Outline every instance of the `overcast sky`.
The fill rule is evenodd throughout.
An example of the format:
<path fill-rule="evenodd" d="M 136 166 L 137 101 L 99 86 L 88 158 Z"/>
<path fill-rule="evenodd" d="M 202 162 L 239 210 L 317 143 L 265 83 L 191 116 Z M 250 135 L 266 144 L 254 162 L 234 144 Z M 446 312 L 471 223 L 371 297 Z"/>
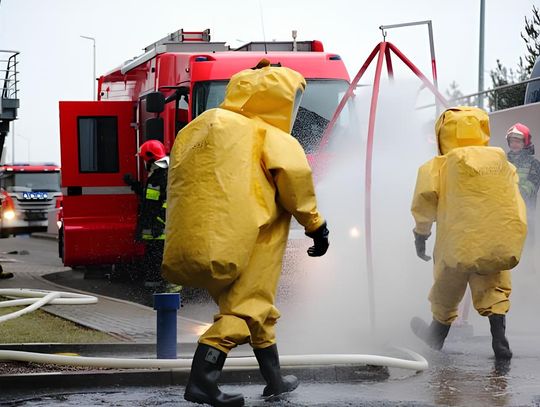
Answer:
<path fill-rule="evenodd" d="M 365 1 L 357 0 L 204 0 L 192 1 L 170 0 L 0 0 L 0 49 L 20 50 L 20 92 L 21 106 L 16 127 L 16 161 L 59 161 L 58 100 L 92 100 L 92 42 L 79 37 L 83 35 L 97 38 L 97 76 L 142 53 L 143 47 L 180 28 L 195 31 L 211 28 L 212 40 L 226 42 L 235 47 L 244 42 L 263 40 L 263 31 L 267 40 L 289 40 L 293 29 L 298 30 L 298 40 L 320 39 L 328 51 L 340 54 L 353 78 L 369 53 L 382 38 L 379 26 L 413 21 L 432 20 L 440 89 L 444 91 L 454 79 L 465 94 L 477 91 L 480 0 L 392 0 Z M 493 69 L 498 58 L 507 66 L 515 67 L 519 57 L 525 53 L 525 47 L 520 35 L 524 25 L 524 16 L 532 16 L 532 5 L 540 6 L 540 0 L 486 0 L 485 65 L 485 86 L 490 88 L 489 70 Z M 429 44 L 426 26 L 392 29 L 386 38 L 399 48 L 426 74 L 430 74 Z M 11 161 L 11 137 L 6 141 L 7 161 Z M 398 70 L 398 78 L 410 75 L 404 70 Z M 369 84 L 372 74 L 361 81 Z"/>

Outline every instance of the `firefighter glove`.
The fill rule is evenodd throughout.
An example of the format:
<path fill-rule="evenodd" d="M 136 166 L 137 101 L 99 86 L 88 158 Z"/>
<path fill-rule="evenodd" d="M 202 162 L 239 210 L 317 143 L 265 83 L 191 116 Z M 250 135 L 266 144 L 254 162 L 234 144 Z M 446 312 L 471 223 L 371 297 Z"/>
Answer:
<path fill-rule="evenodd" d="M 130 186 L 134 184 L 136 182 L 134 178 L 133 178 L 131 174 L 127 173 L 128 174 L 124 174 L 123 179 L 126 184 Z"/>
<path fill-rule="evenodd" d="M 413 231 L 415 239 L 415 244 L 416 252 L 418 257 L 425 261 L 430 261 L 431 257 L 427 255 L 426 254 L 426 241 L 429 237 L 431 235 L 423 235 L 416 233 L 418 232 Z"/>
<path fill-rule="evenodd" d="M 310 257 L 316 257 L 323 256 L 327 252 L 329 245 L 329 238 L 328 240 L 329 232 L 326 221 L 319 228 L 312 232 L 306 233 L 307 236 L 313 239 L 314 245 L 308 248 L 307 252 Z"/>
<path fill-rule="evenodd" d="M 131 174 L 127 173 L 128 174 L 124 174 L 123 179 L 125 183 L 129 186 L 130 186 L 131 190 L 135 192 L 136 194 L 141 195 L 142 193 L 142 188 L 141 183 L 133 178 Z"/>

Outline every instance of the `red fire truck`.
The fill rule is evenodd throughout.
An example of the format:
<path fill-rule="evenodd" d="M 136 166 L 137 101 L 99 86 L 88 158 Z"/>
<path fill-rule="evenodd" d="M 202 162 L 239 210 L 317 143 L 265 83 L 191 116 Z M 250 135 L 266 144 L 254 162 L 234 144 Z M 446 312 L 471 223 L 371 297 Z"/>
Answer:
<path fill-rule="evenodd" d="M 47 231 L 49 212 L 55 211 L 61 198 L 60 183 L 60 168 L 52 163 L 40 164 L 19 163 L 0 166 L 0 237 L 4 238 L 10 235 Z"/>
<path fill-rule="evenodd" d="M 143 54 L 100 77 L 98 81 L 98 100 L 93 102 L 71 101 L 60 101 L 60 124 L 63 200 L 59 243 L 64 264 L 70 266 L 131 263 L 143 255 L 143 246 L 134 242 L 138 202 L 136 196 L 123 181 L 123 175 L 129 173 L 141 180 L 144 176 L 144 169 L 136 154 L 139 145 L 151 138 L 160 139 L 170 151 L 177 132 L 190 121 L 206 110 L 218 106 L 222 101 L 229 78 L 238 71 L 255 66 L 262 58 L 300 72 L 307 79 L 307 86 L 293 131 L 309 155 L 316 150 L 324 130 L 349 84 L 349 75 L 339 55 L 325 51 L 320 41 L 251 42 L 233 50 L 221 42 L 211 42 L 209 29 L 202 32 L 187 32 L 180 30 L 144 48 Z"/>

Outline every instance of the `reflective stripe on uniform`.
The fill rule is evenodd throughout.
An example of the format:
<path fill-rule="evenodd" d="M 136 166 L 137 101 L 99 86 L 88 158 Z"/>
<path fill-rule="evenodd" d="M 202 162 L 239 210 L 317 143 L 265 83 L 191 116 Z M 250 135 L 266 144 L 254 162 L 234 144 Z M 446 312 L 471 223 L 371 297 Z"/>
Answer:
<path fill-rule="evenodd" d="M 142 239 L 145 240 L 165 240 L 165 234 L 162 234 L 156 237 L 150 234 L 147 234 L 143 233 L 142 235 Z"/>
<path fill-rule="evenodd" d="M 159 200 L 160 195 L 160 191 L 159 186 L 156 188 L 149 185 L 146 190 L 146 199 L 151 200 L 155 200 L 155 201 Z"/>
<path fill-rule="evenodd" d="M 517 171 L 519 178 L 519 186 L 523 196 L 524 193 L 523 198 L 530 198 L 533 196 L 535 188 L 534 184 L 527 179 L 529 175 L 532 167 L 531 162 L 528 162 L 523 165 L 517 167 Z"/>

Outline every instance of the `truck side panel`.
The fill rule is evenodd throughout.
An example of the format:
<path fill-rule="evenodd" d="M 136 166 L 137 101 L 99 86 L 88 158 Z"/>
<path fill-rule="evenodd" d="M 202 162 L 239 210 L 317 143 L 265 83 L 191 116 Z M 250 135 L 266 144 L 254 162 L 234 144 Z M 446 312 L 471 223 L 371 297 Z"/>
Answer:
<path fill-rule="evenodd" d="M 143 255 L 144 249 L 142 245 L 134 243 L 134 239 L 138 201 L 134 194 L 103 195 L 93 194 L 84 194 L 79 196 L 68 196 L 64 198 L 63 206 L 64 212 L 64 239 L 65 243 L 64 256 L 64 264 L 68 266 L 96 264 L 112 264 L 130 262 L 135 258 Z"/>
<path fill-rule="evenodd" d="M 125 183 L 123 179 L 124 174 L 137 175 L 136 134 L 133 124 L 135 115 L 135 105 L 132 101 L 114 102 L 60 102 L 60 121 L 61 155 L 62 163 L 70 171 L 62 171 L 63 203 L 63 248 L 64 264 L 69 266 L 95 264 L 107 264 L 130 261 L 143 254 L 143 246 L 134 242 L 138 202 L 138 198 Z"/>

